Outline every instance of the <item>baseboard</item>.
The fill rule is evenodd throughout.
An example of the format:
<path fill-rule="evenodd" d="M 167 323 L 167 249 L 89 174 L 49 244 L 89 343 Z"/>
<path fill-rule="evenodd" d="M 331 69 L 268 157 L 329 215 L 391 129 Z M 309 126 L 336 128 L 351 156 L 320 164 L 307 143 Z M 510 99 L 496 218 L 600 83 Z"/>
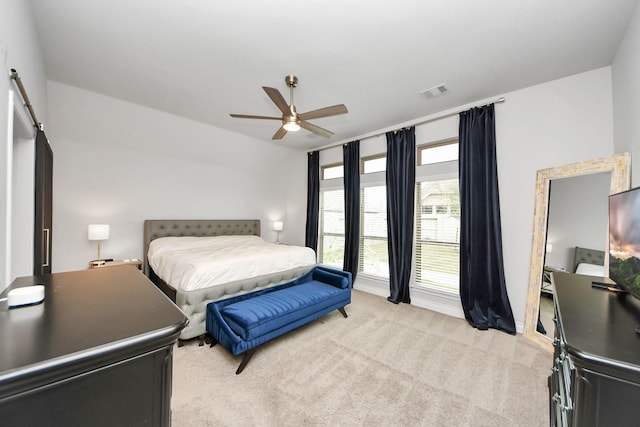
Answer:
<path fill-rule="evenodd" d="M 515 322 L 516 330 L 516 332 L 522 334 L 524 330 L 524 323 L 522 322 Z"/>
<path fill-rule="evenodd" d="M 375 284 L 357 279 L 357 282 L 353 286 L 354 289 L 358 290 L 386 298 L 389 296 L 388 285 L 387 289 Z"/>
<path fill-rule="evenodd" d="M 411 288 L 411 304 L 418 307 L 427 309 L 457 318 L 465 318 L 458 295 L 442 292 Z M 387 282 L 366 277 L 362 277 L 358 276 L 354 285 L 354 289 L 387 298 L 389 295 L 389 286 Z"/>
<path fill-rule="evenodd" d="M 418 307 L 430 310 L 453 317 L 464 319 L 465 317 L 460 300 L 459 295 L 442 291 L 419 288 L 413 286 L 411 289 L 411 304 Z M 382 280 L 358 276 L 354 285 L 354 289 L 358 290 L 386 298 L 389 296 L 389 287 L 388 282 Z M 516 332 L 522 334 L 524 330 L 524 326 L 523 322 L 515 322 Z"/>
<path fill-rule="evenodd" d="M 465 318 L 464 313 L 460 304 L 459 299 L 456 304 L 448 301 L 440 301 L 428 298 L 422 296 L 414 295 L 411 299 L 413 305 L 447 315 L 454 317 L 463 319 Z"/>

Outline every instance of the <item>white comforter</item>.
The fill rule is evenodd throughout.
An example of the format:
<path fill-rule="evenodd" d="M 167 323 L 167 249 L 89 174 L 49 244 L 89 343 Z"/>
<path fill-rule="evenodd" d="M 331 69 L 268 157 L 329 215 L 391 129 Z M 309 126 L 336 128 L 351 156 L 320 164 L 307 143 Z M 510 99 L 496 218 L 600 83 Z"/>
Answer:
<path fill-rule="evenodd" d="M 213 237 L 165 237 L 154 240 L 150 243 L 148 254 L 149 265 L 160 278 L 177 290 L 187 291 L 205 288 L 221 284 L 283 271 L 316 263 L 315 253 L 312 249 L 304 247 L 268 243 L 258 236 L 217 236 Z"/>

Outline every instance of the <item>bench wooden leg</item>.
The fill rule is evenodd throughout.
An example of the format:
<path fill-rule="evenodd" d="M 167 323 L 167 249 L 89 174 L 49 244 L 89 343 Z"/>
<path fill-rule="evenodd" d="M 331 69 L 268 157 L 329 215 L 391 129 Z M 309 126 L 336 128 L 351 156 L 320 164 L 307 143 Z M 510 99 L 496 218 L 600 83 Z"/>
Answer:
<path fill-rule="evenodd" d="M 179 339 L 177 341 L 177 346 L 180 347 L 184 346 L 184 341 L 185 340 Z"/>
<path fill-rule="evenodd" d="M 236 375 L 240 374 L 244 369 L 255 352 L 256 348 L 253 348 L 244 353 L 244 356 L 236 372 Z"/>
<path fill-rule="evenodd" d="M 345 319 L 346 318 L 348 317 L 346 312 L 344 308 L 345 307 L 340 307 L 342 308 L 338 308 L 338 309 L 342 315 L 343 315 Z"/>

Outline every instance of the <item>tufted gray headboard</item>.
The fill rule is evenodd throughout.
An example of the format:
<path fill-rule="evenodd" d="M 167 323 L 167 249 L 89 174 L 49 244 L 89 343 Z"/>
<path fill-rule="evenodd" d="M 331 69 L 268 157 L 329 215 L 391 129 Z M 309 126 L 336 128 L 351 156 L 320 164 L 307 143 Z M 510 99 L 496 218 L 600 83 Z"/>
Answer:
<path fill-rule="evenodd" d="M 605 252 L 600 250 L 588 249 L 579 247 L 575 247 L 574 259 L 573 268 L 574 273 L 579 263 L 585 263 L 597 265 L 604 265 L 605 259 Z"/>
<path fill-rule="evenodd" d="M 260 236 L 260 220 L 251 220 L 145 220 L 143 239 L 144 271 L 145 275 L 149 276 L 149 268 L 147 256 L 150 242 L 156 238 L 174 236 L 178 237 L 183 236 L 208 236 L 231 235 L 255 235 Z"/>

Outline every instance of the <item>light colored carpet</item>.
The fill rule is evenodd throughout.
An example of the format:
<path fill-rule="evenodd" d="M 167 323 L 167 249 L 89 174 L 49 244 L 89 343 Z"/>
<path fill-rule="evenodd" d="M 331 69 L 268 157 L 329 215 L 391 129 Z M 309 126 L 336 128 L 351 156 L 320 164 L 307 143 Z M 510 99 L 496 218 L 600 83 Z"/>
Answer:
<path fill-rule="evenodd" d="M 405 304 L 395 305 L 380 297 L 354 290 L 351 304 L 345 308 L 350 318 L 346 319 L 337 311 L 260 347 L 241 375 L 234 375 L 242 356 L 232 357 L 222 346 L 200 347 L 194 341 L 174 350 L 172 410 L 173 426 L 359 426 L 548 426 L 548 398 L 547 379 L 552 363 L 552 354 L 524 339 L 521 335 L 513 336 L 495 330 L 479 331 L 469 326 L 466 321 Z"/>

